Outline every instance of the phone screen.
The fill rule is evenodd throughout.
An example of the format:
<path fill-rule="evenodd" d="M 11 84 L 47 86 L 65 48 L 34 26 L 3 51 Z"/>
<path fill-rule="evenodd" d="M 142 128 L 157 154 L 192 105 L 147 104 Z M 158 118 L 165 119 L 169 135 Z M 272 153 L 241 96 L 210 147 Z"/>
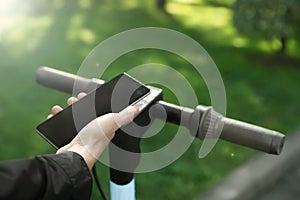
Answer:
<path fill-rule="evenodd" d="M 81 99 L 66 108 L 51 118 L 37 126 L 36 131 L 53 146 L 57 149 L 69 143 L 78 133 L 84 126 L 94 119 L 104 114 L 111 112 L 118 112 L 130 105 L 149 93 L 151 91 L 147 87 L 125 73 L 124 73 L 117 76 L 108 82 L 107 82 Z"/>

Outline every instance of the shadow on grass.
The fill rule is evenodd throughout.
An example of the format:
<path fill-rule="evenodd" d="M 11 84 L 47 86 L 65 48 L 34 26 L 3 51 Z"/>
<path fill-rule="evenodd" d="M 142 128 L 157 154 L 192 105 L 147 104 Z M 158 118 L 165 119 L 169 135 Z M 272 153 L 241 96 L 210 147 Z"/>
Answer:
<path fill-rule="evenodd" d="M 273 68 L 274 67 L 285 68 L 289 67 L 299 69 L 300 71 L 300 58 L 287 56 L 279 54 L 275 54 L 257 53 L 252 53 L 247 56 L 249 62 L 256 63 L 264 66 Z"/>

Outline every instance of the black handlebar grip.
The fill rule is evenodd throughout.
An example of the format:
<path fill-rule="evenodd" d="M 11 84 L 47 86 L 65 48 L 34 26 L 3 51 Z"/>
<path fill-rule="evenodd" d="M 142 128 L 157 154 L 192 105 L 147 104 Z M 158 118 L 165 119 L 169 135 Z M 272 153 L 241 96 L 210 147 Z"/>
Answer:
<path fill-rule="evenodd" d="M 244 146 L 254 149 L 262 151 L 267 153 L 279 155 L 281 153 L 284 143 L 285 139 L 285 135 L 281 133 L 271 130 L 250 124 L 236 120 L 224 117 L 213 109 L 212 107 L 202 106 L 197 106 L 194 112 L 191 116 L 191 125 L 199 123 L 197 137 L 203 140 L 205 138 L 219 138 L 223 140 Z M 201 117 L 199 122 L 198 118 L 195 114 L 199 113 Z"/>
<path fill-rule="evenodd" d="M 71 94 L 73 93 L 73 89 L 75 81 L 76 81 L 76 91 L 77 93 L 81 92 L 85 92 L 87 93 L 94 89 L 98 86 L 104 83 L 105 82 L 98 79 L 89 79 L 78 76 L 58 70 L 47 67 L 40 67 L 36 72 L 36 81 L 40 84 L 50 88 L 54 89 Z"/>
<path fill-rule="evenodd" d="M 285 135 L 275 131 L 270 130 L 243 122 L 223 117 L 222 122 L 223 120 L 223 129 L 220 136 L 221 139 L 238 144 L 269 153 L 278 155 L 281 153 L 284 143 L 285 139 Z"/>

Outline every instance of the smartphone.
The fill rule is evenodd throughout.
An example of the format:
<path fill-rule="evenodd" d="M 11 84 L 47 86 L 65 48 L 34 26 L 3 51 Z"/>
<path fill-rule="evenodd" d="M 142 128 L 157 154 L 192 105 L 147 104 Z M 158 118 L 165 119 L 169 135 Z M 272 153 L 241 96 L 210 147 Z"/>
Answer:
<path fill-rule="evenodd" d="M 78 133 L 81 129 L 94 119 L 109 112 L 118 112 L 130 105 L 137 105 L 143 109 L 147 103 L 137 104 L 150 93 L 150 89 L 124 72 L 111 80 L 105 83 L 76 102 L 66 108 L 49 119 L 37 126 L 36 130 L 44 139 L 57 149 L 69 143 Z"/>

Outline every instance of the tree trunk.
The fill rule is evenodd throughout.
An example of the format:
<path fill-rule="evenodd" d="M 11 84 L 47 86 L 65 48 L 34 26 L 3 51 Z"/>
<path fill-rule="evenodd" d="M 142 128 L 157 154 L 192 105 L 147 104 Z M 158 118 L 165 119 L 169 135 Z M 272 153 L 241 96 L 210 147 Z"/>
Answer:
<path fill-rule="evenodd" d="M 285 56 L 286 55 L 287 43 L 287 37 L 286 36 L 282 36 L 280 39 L 281 43 L 281 47 L 279 51 L 279 53 L 281 56 Z"/>
<path fill-rule="evenodd" d="M 158 9 L 162 11 L 166 12 L 166 6 L 167 0 L 156 0 L 156 4 Z"/>

